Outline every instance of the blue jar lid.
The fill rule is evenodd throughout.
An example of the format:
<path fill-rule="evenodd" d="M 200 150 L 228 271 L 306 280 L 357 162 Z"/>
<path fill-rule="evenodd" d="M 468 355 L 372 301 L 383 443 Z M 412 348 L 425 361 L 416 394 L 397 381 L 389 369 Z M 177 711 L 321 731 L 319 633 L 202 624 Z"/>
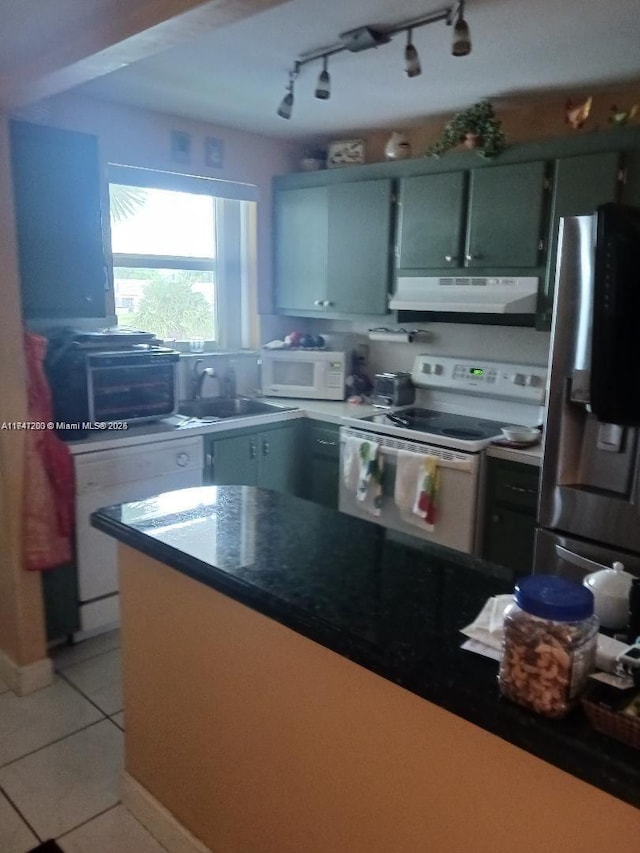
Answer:
<path fill-rule="evenodd" d="M 560 577 L 548 575 L 535 575 L 520 579 L 515 588 L 515 602 L 520 608 L 533 615 L 547 619 L 565 622 L 577 622 L 588 618 L 594 614 L 594 597 L 592 591 L 577 582 Z"/>

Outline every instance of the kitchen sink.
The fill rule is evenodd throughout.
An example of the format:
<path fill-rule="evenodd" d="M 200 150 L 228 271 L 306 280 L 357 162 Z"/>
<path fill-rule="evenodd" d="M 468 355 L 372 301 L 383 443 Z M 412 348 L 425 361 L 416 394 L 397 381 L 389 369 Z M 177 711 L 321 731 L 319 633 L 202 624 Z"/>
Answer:
<path fill-rule="evenodd" d="M 269 403 L 251 398 L 238 397 L 234 398 L 219 398 L 190 401 L 181 403 L 178 410 L 178 414 L 188 417 L 211 421 L 267 414 L 293 410 L 295 406 L 283 406 Z"/>

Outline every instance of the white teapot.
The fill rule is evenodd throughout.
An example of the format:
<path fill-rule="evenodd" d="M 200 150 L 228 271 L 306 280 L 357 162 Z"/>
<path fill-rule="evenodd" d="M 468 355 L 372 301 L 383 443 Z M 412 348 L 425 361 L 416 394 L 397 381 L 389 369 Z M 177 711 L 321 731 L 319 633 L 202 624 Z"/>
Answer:
<path fill-rule="evenodd" d="M 599 619 L 601 626 L 609 629 L 621 630 L 627 627 L 629 616 L 629 597 L 631 586 L 634 576 L 626 572 L 622 563 L 615 561 L 610 569 L 602 569 L 589 574 L 583 579 L 583 584 L 592 591 L 594 598 L 594 604 L 595 612 Z"/>

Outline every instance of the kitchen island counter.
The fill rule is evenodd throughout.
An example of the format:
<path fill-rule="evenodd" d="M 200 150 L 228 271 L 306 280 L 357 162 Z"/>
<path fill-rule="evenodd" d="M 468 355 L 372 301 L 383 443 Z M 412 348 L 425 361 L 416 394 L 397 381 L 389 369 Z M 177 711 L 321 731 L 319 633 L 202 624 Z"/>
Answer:
<path fill-rule="evenodd" d="M 181 604 L 174 591 L 175 613 L 167 614 L 167 606 L 140 613 L 127 599 L 127 579 L 145 576 L 144 587 L 148 592 L 158 580 L 181 583 L 202 601 L 210 593 L 213 602 L 226 601 L 240 613 L 258 612 L 266 630 L 277 630 L 293 644 L 309 641 L 331 660 L 338 658 L 357 681 L 362 666 L 377 685 L 398 691 L 420 711 L 433 708 L 453 723 L 496 735 L 495 743 L 535 761 L 536 774 L 542 767 L 566 783 L 579 787 L 571 796 L 596 796 L 615 812 L 616 819 L 640 832 L 640 812 L 619 801 L 640 807 L 640 764 L 637 753 L 592 731 L 579 710 L 562 722 L 539 718 L 499 698 L 496 683 L 497 663 L 461 649 L 461 628 L 473 620 L 489 596 L 512 590 L 515 578 L 508 570 L 425 544 L 300 499 L 247 487 L 229 486 L 186 490 L 94 513 L 93 525 L 129 546 L 121 550 L 127 731 L 134 752 L 128 770 L 135 766 L 136 706 L 132 697 L 142 676 L 133 663 L 127 680 L 127 635 L 133 620 L 142 619 L 148 632 L 155 618 L 168 620 L 159 637 L 172 628 L 178 638 L 188 633 L 189 625 L 181 626 Z M 526 779 L 513 779 L 515 801 L 528 787 Z M 180 820 L 195 831 L 191 817 L 168 804 Z M 504 770 L 496 766 L 496 797 Z M 497 802 L 497 814 L 510 805 Z M 504 848 L 477 845 L 476 850 Z"/>

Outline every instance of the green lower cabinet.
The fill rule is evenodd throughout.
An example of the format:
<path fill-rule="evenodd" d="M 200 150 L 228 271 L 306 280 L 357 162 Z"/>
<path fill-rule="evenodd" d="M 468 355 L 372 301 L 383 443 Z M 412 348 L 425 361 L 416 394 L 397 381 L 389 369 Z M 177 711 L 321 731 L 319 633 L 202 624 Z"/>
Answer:
<path fill-rule="evenodd" d="M 310 421 L 305 424 L 306 429 L 303 459 L 301 466 L 301 495 L 309 500 L 334 509 L 338 509 L 338 498 L 340 463 L 339 426 L 331 423 Z"/>
<path fill-rule="evenodd" d="M 281 492 L 298 494 L 299 428 L 296 422 L 262 429 L 258 431 L 244 429 L 224 434 L 213 434 L 206 439 L 205 483 L 218 485 L 249 485 Z"/>
<path fill-rule="evenodd" d="M 217 438 L 210 443 L 211 453 L 208 457 L 207 482 L 219 485 L 249 485 L 256 486 L 258 482 L 258 454 L 259 435 L 254 433 L 224 438 Z"/>
<path fill-rule="evenodd" d="M 298 494 L 298 473 L 299 469 L 298 438 L 298 423 L 263 432 L 258 434 L 258 486 L 276 491 L 294 494 Z"/>
<path fill-rule="evenodd" d="M 490 561 L 507 567 L 524 574 L 532 571 L 540 470 L 535 466 L 499 459 L 489 458 L 487 462 L 487 472 L 484 514 L 484 536 L 481 556 Z"/>

